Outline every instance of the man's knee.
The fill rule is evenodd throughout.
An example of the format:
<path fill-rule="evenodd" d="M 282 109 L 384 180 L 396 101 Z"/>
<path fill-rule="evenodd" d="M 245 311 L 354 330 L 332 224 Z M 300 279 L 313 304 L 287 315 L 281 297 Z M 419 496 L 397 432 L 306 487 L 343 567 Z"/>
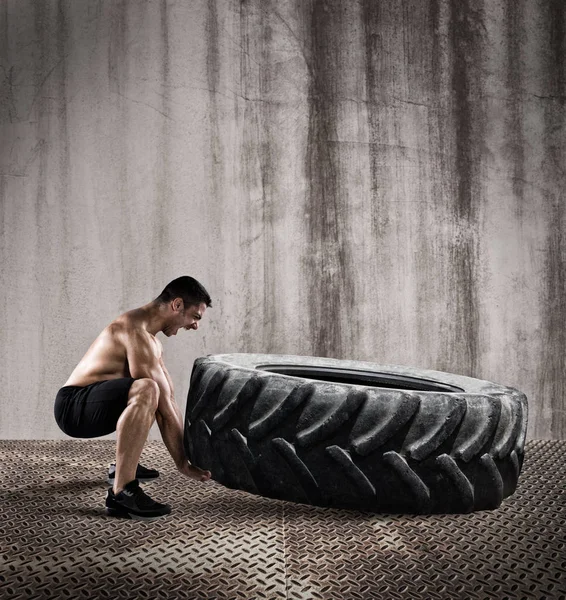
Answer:
<path fill-rule="evenodd" d="M 143 378 L 134 381 L 130 389 L 128 398 L 130 403 L 133 401 L 142 403 L 149 406 L 153 411 L 157 410 L 159 398 L 159 393 L 160 393 L 158 384 L 153 380 L 149 378 Z"/>

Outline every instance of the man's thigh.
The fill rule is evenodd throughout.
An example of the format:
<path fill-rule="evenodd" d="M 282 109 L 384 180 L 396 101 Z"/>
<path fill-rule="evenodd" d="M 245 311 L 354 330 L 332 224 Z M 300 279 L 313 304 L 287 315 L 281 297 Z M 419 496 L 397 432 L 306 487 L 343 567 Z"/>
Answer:
<path fill-rule="evenodd" d="M 63 388 L 59 391 L 56 402 L 56 419 L 61 429 L 69 436 L 80 438 L 90 438 L 103 436 L 115 432 L 118 419 L 128 404 L 128 396 L 131 386 L 134 382 L 135 378 L 121 378 L 92 383 L 88 386 Z"/>

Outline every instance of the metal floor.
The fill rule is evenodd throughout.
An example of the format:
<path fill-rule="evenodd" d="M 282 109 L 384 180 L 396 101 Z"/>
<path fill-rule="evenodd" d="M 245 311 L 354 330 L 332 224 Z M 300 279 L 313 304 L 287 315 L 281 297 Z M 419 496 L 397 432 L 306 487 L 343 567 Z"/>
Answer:
<path fill-rule="evenodd" d="M 225 488 L 213 482 L 195 483 L 176 473 L 162 443 L 149 442 L 142 456 L 142 464 L 160 469 L 162 478 L 146 487 L 153 498 L 173 504 L 172 515 L 151 523 L 109 518 L 104 515 L 105 467 L 113 458 L 113 441 L 71 441 L 0 441 L 0 599 L 41 598 L 191 598 L 214 599 L 458 599 L 566 599 L 566 442 L 532 441 L 527 444 L 525 462 L 517 492 L 498 509 L 465 515 L 417 516 L 365 514 L 361 512 L 318 508 L 272 500 Z"/>

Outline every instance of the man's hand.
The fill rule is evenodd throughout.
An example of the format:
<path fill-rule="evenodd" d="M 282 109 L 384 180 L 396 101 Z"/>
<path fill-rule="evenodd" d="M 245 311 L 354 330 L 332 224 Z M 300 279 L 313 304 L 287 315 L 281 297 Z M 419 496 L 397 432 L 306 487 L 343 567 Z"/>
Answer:
<path fill-rule="evenodd" d="M 178 468 L 179 472 L 187 476 L 192 479 L 200 481 L 208 481 L 211 477 L 211 472 L 203 470 L 190 464 L 188 461 L 184 461 Z"/>

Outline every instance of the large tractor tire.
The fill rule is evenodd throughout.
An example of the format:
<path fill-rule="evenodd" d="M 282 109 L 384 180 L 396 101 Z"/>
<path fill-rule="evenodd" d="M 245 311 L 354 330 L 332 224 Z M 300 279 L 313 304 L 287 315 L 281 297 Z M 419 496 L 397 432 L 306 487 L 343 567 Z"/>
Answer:
<path fill-rule="evenodd" d="M 498 507 L 504 498 L 514 493 L 522 465 L 527 421 L 527 398 L 516 389 L 454 374 L 397 366 L 384 366 L 366 362 L 284 355 L 228 354 L 197 358 L 192 373 L 185 419 L 185 449 L 190 460 L 197 466 L 211 471 L 213 479 L 226 486 L 273 498 L 327 507 L 338 507 L 374 512 L 426 514 L 431 513 L 461 513 Z"/>

